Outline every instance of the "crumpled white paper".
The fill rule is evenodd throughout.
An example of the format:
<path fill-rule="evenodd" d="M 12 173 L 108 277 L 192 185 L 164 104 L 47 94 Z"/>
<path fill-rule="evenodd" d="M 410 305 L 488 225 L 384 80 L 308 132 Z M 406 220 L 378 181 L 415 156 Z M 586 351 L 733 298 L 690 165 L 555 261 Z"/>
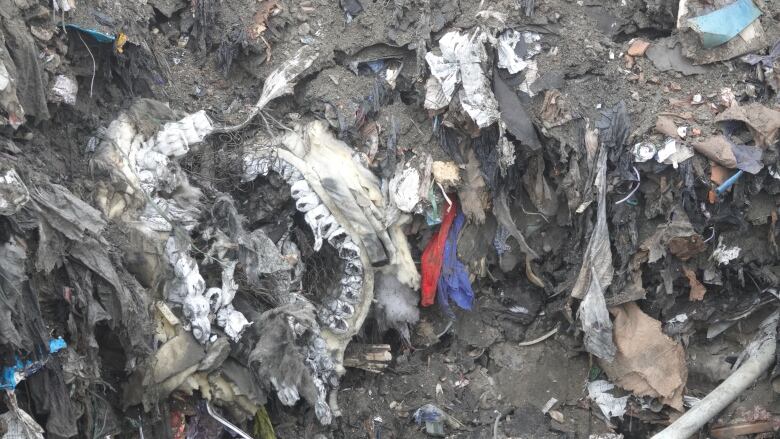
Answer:
<path fill-rule="evenodd" d="M 588 395 L 590 399 L 597 403 L 604 416 L 608 418 L 615 417 L 622 417 L 626 411 L 626 407 L 629 396 L 626 396 L 618 398 L 606 392 L 613 389 L 615 385 L 605 380 L 598 380 L 588 383 Z"/>

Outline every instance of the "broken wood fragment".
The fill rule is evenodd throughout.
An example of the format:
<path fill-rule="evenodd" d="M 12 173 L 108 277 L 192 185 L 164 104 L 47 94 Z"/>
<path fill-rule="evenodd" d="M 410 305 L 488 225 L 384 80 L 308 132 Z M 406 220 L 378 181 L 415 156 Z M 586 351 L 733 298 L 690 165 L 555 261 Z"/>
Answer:
<path fill-rule="evenodd" d="M 390 345 L 384 344 L 365 344 L 351 343 L 348 347 L 344 359 L 344 366 L 347 367 L 360 369 L 374 373 L 381 373 L 388 365 L 392 358 L 391 349 Z"/>

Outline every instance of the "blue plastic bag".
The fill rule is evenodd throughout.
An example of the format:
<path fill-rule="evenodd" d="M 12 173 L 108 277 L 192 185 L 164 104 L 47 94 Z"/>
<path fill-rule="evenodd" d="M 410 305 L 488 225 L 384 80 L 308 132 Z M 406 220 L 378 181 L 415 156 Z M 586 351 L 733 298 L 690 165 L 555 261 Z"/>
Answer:
<path fill-rule="evenodd" d="M 0 373 L 0 389 L 9 391 L 13 391 L 19 383 L 21 381 L 34 374 L 44 367 L 50 356 L 67 347 L 66 343 L 61 337 L 50 339 L 49 344 L 49 353 L 44 355 L 44 359 L 35 361 L 29 360 L 22 360 L 16 356 L 16 363 L 10 366 L 3 367 Z"/>
<path fill-rule="evenodd" d="M 458 260 L 457 253 L 457 242 L 459 234 L 465 222 L 465 217 L 460 209 L 449 231 L 445 246 L 441 271 L 437 287 L 437 299 L 444 312 L 451 316 L 455 315 L 450 308 L 449 301 L 451 300 L 460 308 L 466 310 L 471 310 L 473 305 L 474 295 L 471 285 L 468 272 L 463 264 Z"/>

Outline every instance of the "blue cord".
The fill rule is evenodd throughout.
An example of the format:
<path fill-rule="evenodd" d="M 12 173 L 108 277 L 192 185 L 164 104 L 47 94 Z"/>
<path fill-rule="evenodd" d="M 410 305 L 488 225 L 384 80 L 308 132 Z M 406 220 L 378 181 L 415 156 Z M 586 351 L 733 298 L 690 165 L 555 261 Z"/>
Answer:
<path fill-rule="evenodd" d="M 716 188 L 715 192 L 719 195 L 726 191 L 744 174 L 744 170 L 740 170 L 730 177 L 719 186 Z"/>

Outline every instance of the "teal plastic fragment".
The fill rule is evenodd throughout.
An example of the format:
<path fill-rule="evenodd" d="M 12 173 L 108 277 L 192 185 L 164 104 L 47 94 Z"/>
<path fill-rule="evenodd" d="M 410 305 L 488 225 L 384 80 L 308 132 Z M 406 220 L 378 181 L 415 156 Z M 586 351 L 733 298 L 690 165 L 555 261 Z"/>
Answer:
<path fill-rule="evenodd" d="M 62 337 L 60 337 L 56 338 L 50 339 L 49 344 L 49 353 L 52 354 L 57 352 L 60 350 L 64 349 L 68 346 Z"/>
<path fill-rule="evenodd" d="M 761 11 L 755 6 L 751 0 L 737 0 L 736 2 L 710 13 L 697 17 L 689 19 L 688 23 L 693 30 L 699 34 L 704 48 L 712 48 L 726 43 L 736 36 L 754 21 L 761 15 Z"/>
<path fill-rule="evenodd" d="M 77 25 L 71 24 L 65 24 L 65 29 L 73 29 L 87 34 L 94 38 L 97 42 L 102 43 L 112 43 L 116 40 L 115 36 L 101 32 L 96 30 L 84 28 Z"/>
<path fill-rule="evenodd" d="M 13 391 L 20 381 L 32 375 L 42 368 L 48 360 L 49 356 L 45 356 L 43 360 L 34 361 L 28 360 L 21 360 L 17 355 L 15 364 L 9 366 L 3 367 L 0 373 L 0 390 Z M 59 336 L 58 338 L 49 340 L 49 355 L 57 352 L 67 347 L 66 342 Z"/>

